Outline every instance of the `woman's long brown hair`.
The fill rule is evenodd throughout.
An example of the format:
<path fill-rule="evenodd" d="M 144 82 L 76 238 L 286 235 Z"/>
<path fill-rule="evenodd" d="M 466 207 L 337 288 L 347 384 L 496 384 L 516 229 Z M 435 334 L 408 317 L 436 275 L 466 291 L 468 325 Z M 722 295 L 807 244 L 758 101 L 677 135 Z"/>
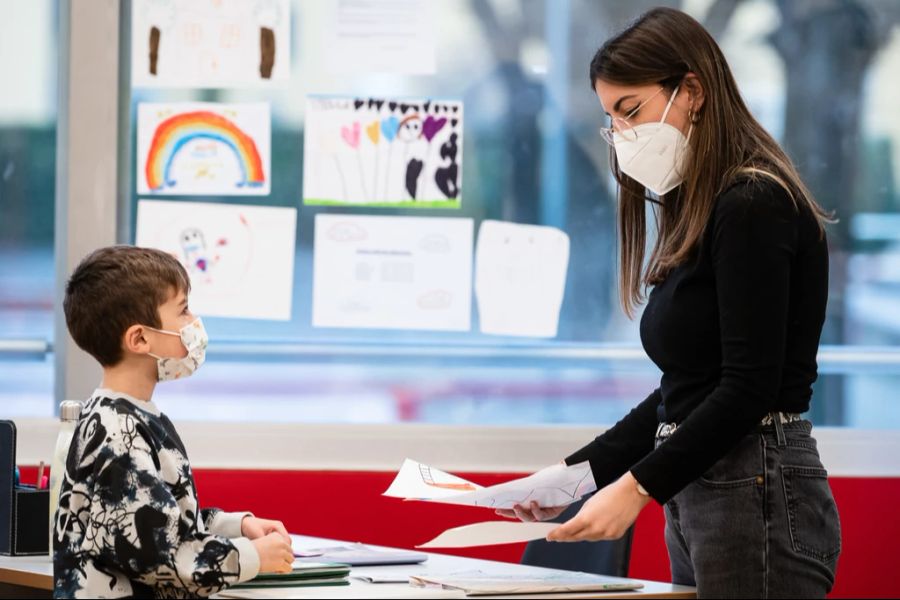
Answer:
<path fill-rule="evenodd" d="M 620 299 L 627 315 L 633 318 L 637 307 L 645 300 L 647 288 L 663 281 L 672 269 L 688 260 L 699 243 L 711 217 L 716 197 L 740 177 L 752 178 L 767 177 L 782 186 L 798 208 L 806 205 L 815 216 L 823 236 L 825 223 L 833 222 L 833 218 L 816 203 L 791 161 L 777 143 L 754 118 L 746 106 L 723 54 L 712 36 L 692 17 L 675 9 L 657 8 L 647 12 L 621 33 L 609 40 L 597 51 L 590 65 L 591 88 L 600 80 L 622 85 L 643 85 L 658 83 L 671 92 L 690 73 L 695 73 L 704 91 L 705 102 L 694 117 L 696 121 L 689 141 L 691 152 L 686 162 L 683 183 L 655 204 L 657 239 L 644 271 L 646 236 L 645 210 L 647 195 L 646 188 L 620 171 L 613 148 L 610 153 L 611 168 L 619 185 L 618 231 L 620 240 Z"/>

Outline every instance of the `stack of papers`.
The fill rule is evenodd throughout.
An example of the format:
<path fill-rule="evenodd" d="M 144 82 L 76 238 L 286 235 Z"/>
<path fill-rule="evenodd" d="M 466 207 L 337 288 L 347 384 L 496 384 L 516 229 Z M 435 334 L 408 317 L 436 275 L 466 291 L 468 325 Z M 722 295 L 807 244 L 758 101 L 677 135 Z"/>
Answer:
<path fill-rule="evenodd" d="M 377 549 L 358 543 L 339 546 L 307 550 L 296 554 L 298 562 L 332 562 L 355 566 L 391 565 L 414 564 L 425 562 L 429 556 L 423 553 L 402 550 L 384 549 Z"/>
<path fill-rule="evenodd" d="M 491 574 L 480 571 L 470 571 L 454 574 L 427 576 L 414 576 L 410 578 L 410 584 L 419 587 L 436 587 L 463 591 L 468 596 L 491 595 L 538 594 L 547 593 L 578 593 L 637 590 L 643 587 L 641 583 L 578 572 L 549 572 L 545 575 L 537 575 L 530 573 Z"/>
<path fill-rule="evenodd" d="M 546 468 L 526 477 L 487 487 L 483 487 L 430 466 L 406 459 L 393 482 L 383 495 L 405 499 L 484 507 L 494 509 L 511 509 L 515 504 L 524 505 L 534 501 L 543 507 L 556 507 L 569 505 L 597 489 L 589 464 L 585 462 L 569 466 L 558 464 Z"/>
<path fill-rule="evenodd" d="M 406 459 L 394 480 L 383 495 L 411 500 L 484 507 L 494 509 L 510 509 L 516 505 L 526 505 L 535 501 L 540 507 L 562 507 L 573 503 L 597 489 L 588 461 L 573 465 L 557 464 L 541 470 L 529 476 L 488 487 L 484 487 L 427 465 Z M 544 538 L 558 523 L 525 523 L 509 521 L 489 521 L 448 529 L 431 541 L 417 547 L 424 548 L 456 548 L 516 543 Z"/>
<path fill-rule="evenodd" d="M 316 562 L 317 563 L 295 561 L 291 573 L 270 573 L 260 574 L 252 580 L 232 586 L 231 589 L 250 589 L 296 587 L 326 586 L 349 585 L 350 566 L 345 564 Z"/>

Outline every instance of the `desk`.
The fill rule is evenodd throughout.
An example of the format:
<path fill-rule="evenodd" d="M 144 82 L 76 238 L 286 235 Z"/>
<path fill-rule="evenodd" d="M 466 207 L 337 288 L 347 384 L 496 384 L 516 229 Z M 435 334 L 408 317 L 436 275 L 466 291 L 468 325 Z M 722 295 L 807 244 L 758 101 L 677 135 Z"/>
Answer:
<path fill-rule="evenodd" d="M 371 584 L 352 578 L 349 586 L 227 591 L 218 594 L 219 598 L 464 598 L 463 592 L 416 588 L 403 584 Z M 52 566 L 49 557 L 0 557 L 0 597 L 17 598 L 49 597 L 52 590 Z M 477 570 L 499 573 L 535 573 L 545 569 L 514 564 L 457 557 L 439 554 L 429 554 L 429 559 L 424 564 L 381 567 L 355 567 L 350 575 L 361 575 L 368 572 L 414 574 L 433 574 Z M 637 580 L 645 585 L 640 591 L 589 594 L 530 595 L 517 597 L 536 600 L 547 598 L 580 599 L 585 598 L 695 598 L 694 588 L 650 581 Z M 340 545 L 340 541 L 294 535 L 294 549 L 299 550 Z"/>

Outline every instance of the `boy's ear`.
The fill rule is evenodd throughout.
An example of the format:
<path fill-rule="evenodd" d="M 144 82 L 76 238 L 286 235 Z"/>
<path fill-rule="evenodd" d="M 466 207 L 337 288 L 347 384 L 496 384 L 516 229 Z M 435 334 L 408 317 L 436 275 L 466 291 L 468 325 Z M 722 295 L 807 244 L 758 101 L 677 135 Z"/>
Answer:
<path fill-rule="evenodd" d="M 149 342 L 146 337 L 146 329 L 141 325 L 136 324 L 127 329 L 123 337 L 123 347 L 126 351 L 139 354 L 147 354 L 150 350 Z"/>

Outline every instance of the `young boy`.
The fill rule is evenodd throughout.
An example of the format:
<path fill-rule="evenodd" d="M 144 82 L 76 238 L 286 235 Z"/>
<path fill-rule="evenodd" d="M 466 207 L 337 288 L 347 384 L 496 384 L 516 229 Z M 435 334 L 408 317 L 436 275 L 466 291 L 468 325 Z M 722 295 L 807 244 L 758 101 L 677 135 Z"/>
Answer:
<path fill-rule="evenodd" d="M 207 339 L 201 322 L 188 309 L 187 298 L 190 288 L 187 272 L 175 258 L 158 250 L 123 246 L 98 249 L 82 261 L 68 281 L 64 305 L 67 327 L 76 344 L 101 362 L 104 380 L 81 411 L 67 461 L 53 533 L 55 597 L 191 597 L 211 595 L 234 583 L 247 581 L 261 572 L 289 572 L 293 559 L 289 536 L 281 522 L 258 519 L 247 513 L 226 513 L 213 509 L 198 510 L 196 489 L 186 451 L 172 423 L 150 400 L 157 382 L 188 376 L 204 362 Z"/>

